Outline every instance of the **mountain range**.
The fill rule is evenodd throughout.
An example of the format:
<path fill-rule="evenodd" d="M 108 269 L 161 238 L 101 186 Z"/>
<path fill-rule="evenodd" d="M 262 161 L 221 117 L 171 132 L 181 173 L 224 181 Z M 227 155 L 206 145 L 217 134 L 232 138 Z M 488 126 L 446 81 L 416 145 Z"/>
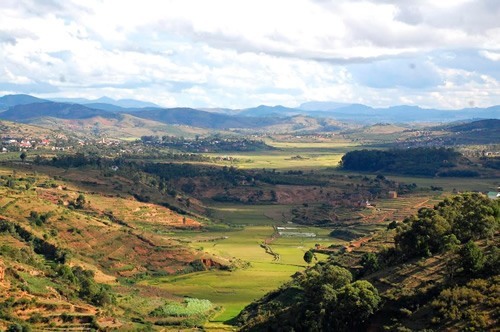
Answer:
<path fill-rule="evenodd" d="M 116 100 L 105 96 L 97 99 L 73 98 L 54 98 L 50 99 L 51 101 L 69 103 L 75 103 L 85 105 L 89 105 L 104 104 L 117 106 L 123 108 L 133 108 L 156 107 L 161 107 L 155 103 L 131 99 L 122 99 Z"/>
<path fill-rule="evenodd" d="M 169 125 L 180 125 L 221 130 L 226 129 L 250 129 L 286 125 L 293 130 L 307 130 L 308 126 L 317 130 L 339 126 L 341 122 L 364 124 L 385 123 L 438 122 L 443 123 L 476 119 L 500 119 L 500 105 L 484 108 L 468 108 L 457 110 L 426 109 L 415 106 L 402 105 L 385 108 L 375 108 L 361 104 L 350 104 L 331 102 L 311 102 L 305 103 L 296 108 L 261 105 L 257 107 L 237 110 L 219 108 L 209 109 L 179 108 L 163 108 L 153 103 L 128 99 L 115 100 L 107 97 L 103 97 L 95 100 L 69 98 L 53 100 L 46 100 L 27 95 L 7 95 L 0 98 L 0 119 L 22 122 L 32 122 L 38 118 L 83 119 L 98 117 L 117 119 L 120 114 L 129 114 L 134 117 L 150 120 Z M 304 122 L 305 117 L 310 120 Z"/>

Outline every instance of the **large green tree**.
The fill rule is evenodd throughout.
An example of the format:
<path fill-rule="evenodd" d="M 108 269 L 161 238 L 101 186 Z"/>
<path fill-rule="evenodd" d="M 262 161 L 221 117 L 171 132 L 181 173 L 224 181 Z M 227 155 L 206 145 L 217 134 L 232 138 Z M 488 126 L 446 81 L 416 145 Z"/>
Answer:
<path fill-rule="evenodd" d="M 459 259 L 459 264 L 462 269 L 464 274 L 471 275 L 475 275 L 483 269 L 485 262 L 485 257 L 481 249 L 472 241 L 467 242 L 459 251 L 460 258 Z"/>
<path fill-rule="evenodd" d="M 492 236 L 499 227 L 500 221 L 500 202 L 491 200 L 479 193 L 467 193 L 447 198 L 432 209 L 426 208 L 420 209 L 417 215 L 406 219 L 395 237 L 396 247 L 401 254 L 407 257 L 417 257 L 428 256 L 442 251 L 450 245 L 450 241 L 458 241 L 462 243 Z"/>

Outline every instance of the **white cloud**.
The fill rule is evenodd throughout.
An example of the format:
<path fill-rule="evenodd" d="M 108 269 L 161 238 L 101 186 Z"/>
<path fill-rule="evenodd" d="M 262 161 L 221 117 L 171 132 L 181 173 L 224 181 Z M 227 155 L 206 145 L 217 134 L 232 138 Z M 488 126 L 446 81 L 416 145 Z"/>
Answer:
<path fill-rule="evenodd" d="M 493 52 L 485 50 L 483 50 L 479 52 L 480 55 L 492 61 L 500 61 L 500 52 Z"/>
<path fill-rule="evenodd" d="M 382 0 L 336 1 L 310 0 L 239 1 L 229 0 L 145 0 L 139 1 L 95 0 L 52 1 L 18 0 L 4 0 L 0 9 L 0 72 L 4 73 L 0 83 L 0 90 L 29 92 L 30 88 L 41 96 L 58 95 L 97 97 L 106 94 L 116 98 L 141 98 L 169 106 L 197 106 L 248 107 L 263 103 L 295 106 L 306 100 L 332 100 L 385 106 L 398 103 L 422 103 L 426 106 L 444 107 L 467 106 L 475 94 L 475 105 L 500 104 L 500 70 L 494 66 L 500 59 L 500 2 L 495 0 L 411 1 Z"/>

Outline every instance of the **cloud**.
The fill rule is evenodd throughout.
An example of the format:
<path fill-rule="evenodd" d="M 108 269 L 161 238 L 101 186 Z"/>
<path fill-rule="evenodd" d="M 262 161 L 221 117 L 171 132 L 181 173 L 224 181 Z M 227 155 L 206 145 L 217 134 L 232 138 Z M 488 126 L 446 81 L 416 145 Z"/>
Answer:
<path fill-rule="evenodd" d="M 316 0 L 276 1 L 190 0 L 144 0 L 140 2 L 107 0 L 67 1 L 3 0 L 0 10 L 0 73 L 5 73 L 0 80 L 0 90 L 14 92 L 37 93 L 41 96 L 82 96 L 95 98 L 107 94 L 115 98 L 139 98 L 170 106 L 202 106 L 249 107 L 259 104 L 283 104 L 294 107 L 304 101 L 317 99 L 364 103 L 381 106 L 403 102 L 448 107 L 470 102 L 472 92 L 479 96 L 476 105 L 500 104 L 500 69 L 498 65 L 500 50 L 500 2 L 495 0 L 444 0 L 438 1 L 378 0 L 332 1 Z"/>
<path fill-rule="evenodd" d="M 500 61 L 500 52 L 493 52 L 486 50 L 482 50 L 478 52 L 480 53 L 479 54 L 485 58 L 492 61 Z"/>

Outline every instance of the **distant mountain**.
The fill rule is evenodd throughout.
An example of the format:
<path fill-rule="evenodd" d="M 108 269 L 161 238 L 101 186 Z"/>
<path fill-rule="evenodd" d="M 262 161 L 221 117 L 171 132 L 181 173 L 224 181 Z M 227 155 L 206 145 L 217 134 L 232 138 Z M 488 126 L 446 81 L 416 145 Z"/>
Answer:
<path fill-rule="evenodd" d="M 130 112 L 136 109 L 126 108 L 111 104 L 105 103 L 89 103 L 87 104 L 82 104 L 85 106 L 89 108 L 107 111 L 110 112 Z"/>
<path fill-rule="evenodd" d="M 0 98 L 0 112 L 5 113 L 2 117 L 21 120 L 29 116 L 34 117 L 50 116 L 60 118 L 103 116 L 109 117 L 116 113 L 127 113 L 137 116 L 169 124 L 178 124 L 204 128 L 218 129 L 237 128 L 243 129 L 262 128 L 284 124 L 290 124 L 290 117 L 302 116 L 315 118 L 319 120 L 324 119 L 368 125 L 378 123 L 434 123 L 438 122 L 445 123 L 460 121 L 487 119 L 500 119 L 500 105 L 484 108 L 466 108 L 458 110 L 427 109 L 416 106 L 402 105 L 383 108 L 375 108 L 361 104 L 352 104 L 333 102 L 310 102 L 304 103 L 298 108 L 291 108 L 279 105 L 275 106 L 261 105 L 257 107 L 239 110 L 235 109 L 219 108 L 196 109 L 190 108 L 161 108 L 153 103 L 129 99 L 116 100 L 106 97 L 93 100 L 78 98 L 60 98 L 52 104 L 46 100 L 27 95 L 8 95 Z M 38 107 L 30 106 L 22 107 L 18 106 L 44 104 Z M 19 107 L 14 110 L 4 111 L 12 107 Z"/>
<path fill-rule="evenodd" d="M 290 108 L 279 105 L 275 106 L 260 105 L 260 106 L 253 108 L 244 109 L 238 113 L 240 115 L 257 117 L 268 116 L 281 116 L 281 117 L 297 115 L 304 114 L 308 113 L 296 108 Z"/>
<path fill-rule="evenodd" d="M 193 138 L 197 135 L 207 135 L 210 130 L 184 126 L 166 124 L 151 120 L 134 117 L 129 114 L 121 113 L 115 118 L 104 118 L 101 116 L 79 119 L 65 119 L 49 117 L 39 118 L 26 121 L 45 128 L 49 128 L 55 130 L 69 131 L 74 134 L 80 134 L 84 136 L 102 137 L 106 137 L 124 139 L 137 139 L 143 136 L 180 136 Z"/>
<path fill-rule="evenodd" d="M 265 125 L 271 125 L 283 122 L 282 119 L 275 117 L 264 118 L 258 117 L 253 117 L 238 115 L 229 115 L 202 111 L 190 108 L 169 108 L 167 109 L 151 109 L 135 111 L 132 114 L 137 117 L 148 119 L 170 124 L 176 124 L 187 125 L 202 128 L 224 129 L 235 128 L 256 128 Z"/>
<path fill-rule="evenodd" d="M 402 105 L 385 108 L 374 108 L 361 104 L 353 104 L 345 106 L 341 106 L 334 109 L 319 111 L 308 110 L 303 113 L 315 117 L 324 117 L 333 118 L 342 121 L 349 121 L 361 123 L 372 124 L 382 122 L 398 123 L 421 122 L 446 122 L 475 119 L 500 118 L 500 106 L 495 106 L 487 108 L 469 108 L 458 110 L 427 109 L 416 106 Z"/>
<path fill-rule="evenodd" d="M 486 119 L 484 120 L 474 121 L 457 125 L 450 126 L 445 129 L 452 133 L 444 137 L 441 137 L 442 141 L 451 144 L 500 144 L 500 120 L 496 119 Z"/>
<path fill-rule="evenodd" d="M 228 108 L 195 108 L 202 111 L 204 111 L 214 113 L 219 113 L 223 114 L 234 115 L 240 112 L 241 110 L 232 109 Z"/>
<path fill-rule="evenodd" d="M 298 115 L 290 117 L 281 117 L 273 116 L 265 117 L 237 115 L 231 115 L 207 112 L 189 108 L 174 108 L 170 109 L 147 109 L 129 113 L 136 117 L 153 120 L 168 124 L 186 125 L 194 127 L 219 130 L 236 129 L 241 132 L 307 132 L 336 131 L 345 128 L 345 124 L 342 124 L 332 119 L 324 119 Z"/>
<path fill-rule="evenodd" d="M 369 124 L 373 124 L 382 122 L 397 123 L 426 122 L 446 122 L 476 119 L 500 119 L 500 105 L 484 108 L 468 108 L 457 110 L 428 109 L 417 106 L 405 105 L 401 105 L 384 108 L 375 108 L 361 104 L 350 104 L 322 102 L 310 102 L 302 104 L 299 108 L 289 108 L 282 106 L 271 106 L 261 105 L 255 108 L 246 109 L 238 113 L 239 115 L 252 116 L 268 116 L 272 117 L 281 116 L 286 116 L 303 115 L 320 118 L 330 118 L 342 121 L 355 122 Z"/>
<path fill-rule="evenodd" d="M 47 101 L 38 103 L 12 106 L 4 112 L 0 113 L 0 118 L 2 119 L 21 122 L 38 118 L 51 117 L 65 119 L 83 119 L 98 116 L 106 118 L 115 118 L 119 115 L 106 111 L 93 109 L 82 105 L 76 104 L 61 103 L 55 102 Z"/>
<path fill-rule="evenodd" d="M 71 103 L 76 103 L 84 105 L 91 104 L 108 104 L 118 106 L 124 108 L 136 108 L 157 107 L 161 107 L 155 103 L 142 101 L 131 99 L 125 99 L 115 100 L 111 98 L 107 97 L 102 97 L 94 100 L 82 98 L 52 98 L 51 100 L 53 101 Z"/>
<path fill-rule="evenodd" d="M 0 114 L 0 119 L 40 125 L 45 127 L 62 129 L 69 128 L 76 131 L 83 132 L 88 129 L 89 121 L 93 123 L 101 123 L 100 127 L 105 128 L 108 135 L 118 135 L 117 131 L 122 130 L 126 134 L 118 137 L 132 137 L 136 134 L 150 134 L 154 132 L 173 133 L 199 133 L 214 129 L 218 130 L 233 129 L 244 131 L 300 132 L 329 131 L 339 130 L 341 127 L 338 122 L 331 119 L 326 119 L 295 115 L 291 117 L 279 116 L 260 117 L 256 116 L 232 115 L 214 113 L 188 108 L 174 108 L 168 109 L 154 108 L 130 109 L 104 103 L 99 103 L 86 105 L 47 101 L 45 102 L 12 106 Z M 171 126 L 188 126 L 192 129 L 185 128 L 177 130 Z M 79 120 L 69 122 L 65 120 Z"/>
<path fill-rule="evenodd" d="M 472 122 L 456 125 L 450 126 L 449 125 L 448 130 L 455 132 L 477 131 L 480 130 L 493 130 L 500 131 L 500 120 L 496 119 L 485 119 L 487 120 L 472 121 Z M 500 133 L 499 135 L 499 140 L 500 138 Z"/>
<path fill-rule="evenodd" d="M 327 111 L 334 110 L 339 108 L 348 106 L 353 104 L 345 103 L 334 102 L 316 101 L 312 101 L 310 102 L 302 103 L 298 108 L 302 110 L 309 111 Z"/>
<path fill-rule="evenodd" d="M 0 109 L 6 109 L 10 107 L 18 105 L 22 105 L 36 103 L 47 102 L 47 100 L 37 98 L 29 95 L 21 94 L 17 94 L 15 95 L 6 95 L 2 97 L 0 97 Z"/>

